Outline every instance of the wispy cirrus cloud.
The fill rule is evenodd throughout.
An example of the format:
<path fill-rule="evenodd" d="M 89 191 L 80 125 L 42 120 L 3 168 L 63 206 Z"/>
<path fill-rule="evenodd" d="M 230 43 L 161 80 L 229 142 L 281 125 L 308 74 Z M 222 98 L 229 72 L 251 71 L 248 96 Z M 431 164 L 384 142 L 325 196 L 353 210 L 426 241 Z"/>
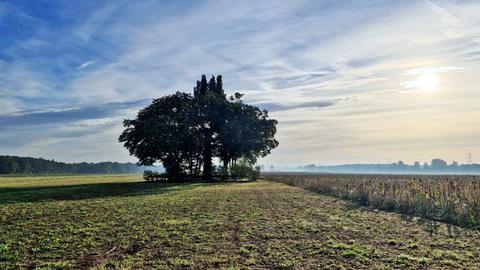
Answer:
<path fill-rule="evenodd" d="M 77 70 L 86 68 L 87 67 L 91 65 L 95 64 L 96 60 L 92 60 L 88 61 L 84 63 L 77 67 Z"/>
<path fill-rule="evenodd" d="M 62 124 L 75 124 L 80 121 L 96 119 L 103 119 L 117 117 L 121 111 L 132 109 L 138 109 L 148 104 L 148 100 L 143 99 L 129 102 L 124 102 L 110 103 L 86 106 L 74 108 L 50 108 L 46 110 L 41 110 L 21 111 L 4 115 L 0 115 L 0 131 L 6 131 L 12 127 L 28 126 L 47 125 L 52 126 Z"/>
<path fill-rule="evenodd" d="M 74 160 L 82 158 L 84 154 L 90 154 L 97 151 L 98 156 L 96 160 L 111 160 L 112 151 L 120 155 L 124 154 L 117 140 L 122 128 L 122 121 L 125 117 L 132 118 L 137 111 L 150 102 L 144 99 L 127 102 L 121 102 L 71 107 L 51 107 L 40 109 L 12 112 L 0 114 L 0 143 L 3 151 L 15 151 L 20 155 L 43 157 L 50 157 L 63 152 L 65 159 Z M 77 149 L 80 145 L 84 149 Z"/>
<path fill-rule="evenodd" d="M 75 126 L 75 132 L 97 129 L 97 141 L 116 141 L 122 117 L 132 117 L 131 113 L 110 104 L 126 104 L 133 100 L 148 100 L 177 90 L 190 91 L 201 74 L 223 74 L 228 93 L 240 91 L 246 94 L 245 100 L 271 110 L 271 115 L 286 123 L 279 131 L 281 145 L 271 158 L 275 163 L 297 158 L 299 163 L 310 161 L 340 163 L 339 155 L 351 161 L 362 161 L 362 155 L 368 153 L 377 160 L 385 159 L 383 147 L 394 142 L 391 123 L 412 130 L 422 130 L 394 117 L 406 113 L 436 111 L 423 115 L 426 123 L 436 123 L 438 115 L 448 117 L 471 109 L 479 98 L 474 85 L 478 85 L 480 20 L 477 13 L 480 4 L 475 1 L 392 1 L 388 2 L 356 1 L 188 1 L 162 2 L 148 0 L 134 3 L 127 1 L 82 2 L 76 3 L 51 1 L 40 7 L 19 2 L 0 3 L 0 34 L 8 38 L 0 41 L 0 98 L 7 125 L 15 127 L 17 134 L 27 130 L 34 134 L 36 124 L 52 121 L 58 124 L 39 138 L 56 137 L 58 148 L 47 148 L 53 158 L 59 158 L 52 149 L 65 149 L 69 143 L 77 143 L 64 128 Z M 441 77 L 438 94 L 427 98 L 417 91 L 404 88 L 406 81 L 425 73 L 434 73 Z M 291 155 L 298 136 L 286 131 L 289 123 L 296 123 L 294 130 L 309 129 L 308 136 L 302 143 L 311 147 L 295 157 Z M 10 152 L 28 153 L 28 149 L 36 149 L 36 154 L 48 150 L 39 143 L 33 148 L 20 140 L 17 149 L 11 143 Z M 357 122 L 356 113 L 362 116 L 362 125 L 374 125 L 384 137 L 379 144 L 371 138 L 371 132 Z M 83 121 L 99 121 L 103 118 L 118 121 L 118 125 L 76 126 Z M 79 152 L 66 158 L 74 161 L 95 159 L 98 150 L 91 153 Z M 93 134 L 89 132 L 82 148 L 88 148 L 87 142 L 96 145 Z M 109 152 L 122 153 L 121 145 L 111 143 Z M 438 104 L 455 103 L 462 109 L 455 110 L 446 105 L 439 109 Z M 461 155 L 453 147 L 445 152 L 453 158 Z M 474 127 L 463 127 L 465 134 L 477 134 Z M 349 148 L 356 144 L 365 151 L 350 152 Z M 13 131 L 4 130 L 4 135 L 15 141 Z M 413 159 L 402 150 L 391 154 Z M 331 151 L 323 161 L 319 154 L 325 150 Z M 380 122 L 379 115 L 386 115 L 390 118 Z M 130 159 L 125 153 L 117 156 L 124 160 Z M 455 123 L 449 120 L 443 123 L 454 127 Z M 70 108 L 53 112 L 55 108 Z M 326 143 L 313 143 L 319 139 Z M 102 111 L 101 106 L 111 108 Z M 336 142 L 327 147 L 328 142 Z"/>
<path fill-rule="evenodd" d="M 405 71 L 406 76 L 407 75 L 414 75 L 433 74 L 442 73 L 454 71 L 460 71 L 464 69 L 465 68 L 460 67 L 450 66 L 438 66 L 436 67 L 420 67 L 412 69 Z"/>
<path fill-rule="evenodd" d="M 294 103 L 290 104 L 280 103 L 264 103 L 254 104 L 257 106 L 263 109 L 273 112 L 281 111 L 285 111 L 297 109 L 312 108 L 321 108 L 333 106 L 335 105 L 335 102 L 331 101 L 310 101 L 312 102 Z"/>
<path fill-rule="evenodd" d="M 9 100 L 3 100 L 0 95 L 0 118 L 1 116 L 1 115 L 18 111 L 18 107 L 15 104 L 15 103 Z"/>

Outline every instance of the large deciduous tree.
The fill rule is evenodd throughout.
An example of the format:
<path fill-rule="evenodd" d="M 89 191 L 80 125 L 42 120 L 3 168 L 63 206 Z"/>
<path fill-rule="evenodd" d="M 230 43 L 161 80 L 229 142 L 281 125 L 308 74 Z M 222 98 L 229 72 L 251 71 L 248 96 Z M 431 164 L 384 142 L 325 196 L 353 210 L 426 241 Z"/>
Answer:
<path fill-rule="evenodd" d="M 250 164 L 254 164 L 257 158 L 267 156 L 278 144 L 274 137 L 276 130 L 277 121 L 269 118 L 267 111 L 261 110 L 255 106 L 244 104 L 241 99 L 242 95 L 238 93 L 227 99 L 223 90 L 222 76 L 212 77 L 209 82 L 204 74 L 194 88 L 193 95 L 180 92 L 157 99 L 144 109 L 139 112 L 136 119 L 124 121 L 125 129 L 119 139 L 129 151 L 133 155 L 138 158 L 141 165 L 151 165 L 157 162 L 162 162 L 170 179 L 198 178 L 202 167 L 202 178 L 208 180 L 212 178 L 213 169 L 212 158 L 219 157 L 223 162 L 224 172 L 228 172 L 228 165 L 239 159 L 247 160 Z"/>
<path fill-rule="evenodd" d="M 263 157 L 269 154 L 278 144 L 274 137 L 276 130 L 277 120 L 269 119 L 267 110 L 260 110 L 258 107 L 242 103 L 239 98 L 237 99 L 232 96 L 231 101 L 227 105 L 224 116 L 224 121 L 220 127 L 218 134 L 218 148 L 219 156 L 223 163 L 224 168 L 228 168 L 229 163 L 242 158 L 254 164 L 258 157 Z"/>
<path fill-rule="evenodd" d="M 158 161 L 162 162 L 167 174 L 171 177 L 176 179 L 183 178 L 182 173 L 187 165 L 190 175 L 194 175 L 194 164 L 198 164 L 198 159 L 201 158 L 200 137 L 200 130 L 197 125 L 199 116 L 196 114 L 194 101 L 190 94 L 178 92 L 177 93 L 153 100 L 152 104 L 141 110 L 138 114 L 136 119 L 132 120 L 125 120 L 124 125 L 126 128 L 119 139 L 129 151 L 131 155 L 137 156 L 139 165 L 152 165 Z"/>

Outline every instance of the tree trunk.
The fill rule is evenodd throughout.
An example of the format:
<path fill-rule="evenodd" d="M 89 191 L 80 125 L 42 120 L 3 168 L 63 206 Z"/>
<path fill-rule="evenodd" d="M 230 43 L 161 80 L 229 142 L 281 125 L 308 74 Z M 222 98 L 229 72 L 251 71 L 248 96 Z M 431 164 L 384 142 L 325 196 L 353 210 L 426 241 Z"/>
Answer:
<path fill-rule="evenodd" d="M 201 169 L 203 165 L 202 158 L 197 158 L 195 168 L 195 177 L 198 179 L 200 177 Z"/>
<path fill-rule="evenodd" d="M 224 158 L 223 163 L 223 169 L 225 172 L 228 171 L 228 167 L 229 161 L 227 158 Z"/>
<path fill-rule="evenodd" d="M 228 178 L 229 174 L 228 172 L 229 158 L 225 157 L 223 159 L 222 179 L 223 180 L 229 179 Z"/>
<path fill-rule="evenodd" d="M 194 169 L 193 158 L 190 158 L 189 163 L 189 169 L 190 179 L 191 181 L 194 177 Z"/>
<path fill-rule="evenodd" d="M 205 143 L 204 147 L 203 164 L 203 180 L 212 180 L 212 133 L 211 129 L 206 129 L 205 134 Z"/>

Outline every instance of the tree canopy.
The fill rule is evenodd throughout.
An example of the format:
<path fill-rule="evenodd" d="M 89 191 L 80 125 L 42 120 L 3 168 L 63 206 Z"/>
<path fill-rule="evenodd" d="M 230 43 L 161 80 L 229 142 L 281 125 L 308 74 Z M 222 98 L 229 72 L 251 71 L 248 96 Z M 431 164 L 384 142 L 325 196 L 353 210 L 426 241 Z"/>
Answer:
<path fill-rule="evenodd" d="M 224 93 L 222 76 L 213 77 L 208 81 L 204 74 L 194 87 L 193 95 L 189 93 L 179 92 L 156 99 L 148 106 L 140 111 L 135 119 L 124 121 L 125 129 L 119 139 L 129 151 L 131 155 L 136 156 L 140 165 L 152 165 L 157 162 L 161 162 L 166 169 L 166 173 L 170 179 L 196 179 L 200 177 L 207 180 L 212 178 L 215 170 L 211 159 L 216 158 L 222 161 L 223 166 L 216 170 L 224 175 L 229 173 L 229 167 L 236 163 L 240 159 L 252 165 L 256 162 L 257 158 L 266 156 L 279 144 L 275 137 L 277 120 L 270 119 L 266 110 L 262 110 L 255 106 L 246 104 L 241 99 L 242 95 L 238 92 L 228 98 Z"/>

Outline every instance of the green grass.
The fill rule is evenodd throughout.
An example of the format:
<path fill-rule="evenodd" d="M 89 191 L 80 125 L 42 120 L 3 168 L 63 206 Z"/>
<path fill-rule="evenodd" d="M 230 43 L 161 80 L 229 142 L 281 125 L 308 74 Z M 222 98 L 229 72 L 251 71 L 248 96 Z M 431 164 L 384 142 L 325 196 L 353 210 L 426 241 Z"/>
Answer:
<path fill-rule="evenodd" d="M 142 182 L 140 176 L 81 176 L 0 178 L 0 269 L 250 269 L 480 269 L 480 232 L 395 214 L 361 208 L 335 198 L 316 194 L 294 187 L 269 181 L 224 183 L 168 184 Z"/>

